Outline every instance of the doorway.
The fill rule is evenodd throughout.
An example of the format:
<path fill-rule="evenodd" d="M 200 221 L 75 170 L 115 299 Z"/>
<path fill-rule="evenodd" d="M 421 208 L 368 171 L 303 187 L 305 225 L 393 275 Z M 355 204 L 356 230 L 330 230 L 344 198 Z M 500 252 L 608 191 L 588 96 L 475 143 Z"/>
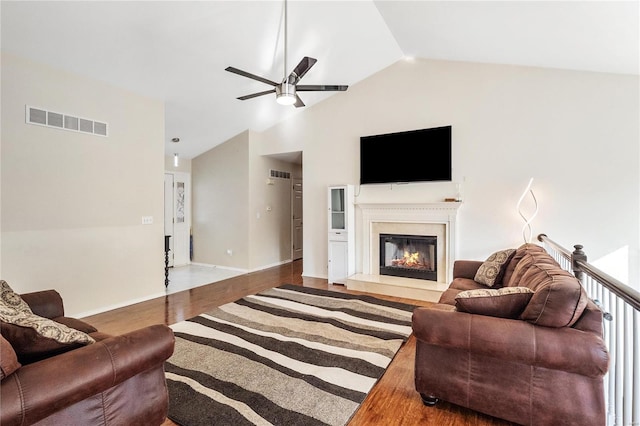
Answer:
<path fill-rule="evenodd" d="M 294 178 L 292 181 L 291 202 L 292 210 L 292 260 L 294 261 L 303 258 L 303 252 L 303 195 L 302 178 Z"/>
<path fill-rule="evenodd" d="M 191 243 L 191 214 L 190 210 L 191 202 L 191 177 L 190 173 L 180 172 L 167 172 L 165 175 L 164 198 L 164 206 L 165 218 L 164 223 L 165 235 L 171 235 L 170 241 L 169 266 L 180 266 L 189 264 L 191 259 L 190 251 Z"/>

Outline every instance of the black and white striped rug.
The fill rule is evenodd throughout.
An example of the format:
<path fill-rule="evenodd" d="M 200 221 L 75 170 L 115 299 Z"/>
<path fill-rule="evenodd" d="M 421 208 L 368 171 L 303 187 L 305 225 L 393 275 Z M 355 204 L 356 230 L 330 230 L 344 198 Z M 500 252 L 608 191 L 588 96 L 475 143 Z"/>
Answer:
<path fill-rule="evenodd" d="M 175 353 L 166 363 L 166 375 L 169 391 L 169 419 L 184 426 L 207 425 L 343 425 L 347 423 L 387 367 L 402 344 L 411 333 L 411 317 L 414 306 L 386 301 L 368 296 L 353 295 L 289 285 L 284 285 L 219 307 L 212 311 L 171 326 L 176 336 Z"/>

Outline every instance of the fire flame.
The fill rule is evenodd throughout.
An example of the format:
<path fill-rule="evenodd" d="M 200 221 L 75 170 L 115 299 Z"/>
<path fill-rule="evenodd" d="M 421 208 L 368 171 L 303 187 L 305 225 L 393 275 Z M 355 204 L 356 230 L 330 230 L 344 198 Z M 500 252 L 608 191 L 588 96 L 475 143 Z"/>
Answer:
<path fill-rule="evenodd" d="M 404 260 L 404 265 L 410 267 L 417 266 L 419 263 L 419 254 L 418 252 L 412 253 L 407 252 L 409 251 L 405 251 L 403 256 Z"/>

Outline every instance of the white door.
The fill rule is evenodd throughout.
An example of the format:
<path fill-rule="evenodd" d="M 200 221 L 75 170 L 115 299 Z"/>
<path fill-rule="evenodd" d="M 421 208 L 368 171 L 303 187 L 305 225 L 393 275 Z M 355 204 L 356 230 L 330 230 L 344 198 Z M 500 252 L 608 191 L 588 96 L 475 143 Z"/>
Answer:
<path fill-rule="evenodd" d="M 177 172 L 174 175 L 174 210 L 173 233 L 173 264 L 176 266 L 185 265 L 190 263 L 190 187 L 190 173 Z"/>
<path fill-rule="evenodd" d="M 170 173 L 165 173 L 164 178 L 164 234 L 171 236 L 170 240 L 170 250 L 168 260 L 168 266 L 173 266 L 173 225 L 174 195 L 173 186 L 174 180 L 174 176 Z"/>
<path fill-rule="evenodd" d="M 302 199 L 303 195 L 302 190 L 302 179 L 292 179 L 292 192 L 291 194 L 292 198 L 291 202 L 292 208 L 292 260 L 297 260 L 303 258 L 303 218 Z"/>

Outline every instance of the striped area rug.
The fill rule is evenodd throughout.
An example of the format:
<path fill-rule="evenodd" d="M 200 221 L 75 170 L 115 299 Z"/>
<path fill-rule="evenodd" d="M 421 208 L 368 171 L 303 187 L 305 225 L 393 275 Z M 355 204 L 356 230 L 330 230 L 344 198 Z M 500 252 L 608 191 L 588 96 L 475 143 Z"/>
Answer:
<path fill-rule="evenodd" d="M 411 333 L 411 317 L 414 306 L 386 301 L 368 296 L 352 295 L 291 285 L 284 285 L 219 307 L 212 311 L 173 325 L 176 341 L 174 355 L 166 362 L 166 375 L 169 391 L 169 418 L 180 425 L 343 425 L 348 422 L 373 386 L 382 375 L 401 345 Z"/>

